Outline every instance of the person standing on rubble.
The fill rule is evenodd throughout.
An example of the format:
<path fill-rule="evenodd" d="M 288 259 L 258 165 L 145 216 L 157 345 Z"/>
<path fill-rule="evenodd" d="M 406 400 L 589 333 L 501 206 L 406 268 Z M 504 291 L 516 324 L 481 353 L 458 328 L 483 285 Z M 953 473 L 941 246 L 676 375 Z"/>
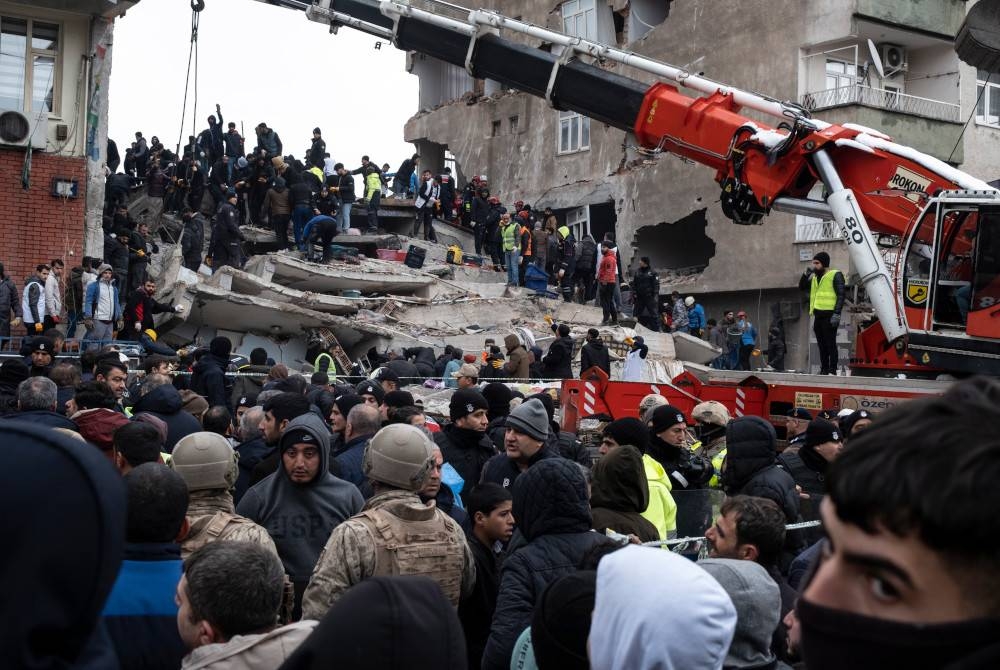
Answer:
<path fill-rule="evenodd" d="M 338 213 L 338 228 L 339 232 L 344 233 L 350 228 L 351 217 L 351 212 L 355 199 L 355 185 L 354 178 L 351 172 L 346 169 L 343 163 L 337 163 L 334 167 L 337 174 L 336 185 L 331 187 L 330 191 L 336 194 L 340 201 L 340 205 Z"/>
<path fill-rule="evenodd" d="M 501 215 L 500 222 L 500 229 L 502 245 L 502 250 L 507 273 L 507 285 L 511 287 L 518 287 L 519 247 L 517 236 L 518 225 L 511 218 L 510 214 L 505 212 Z"/>
<path fill-rule="evenodd" d="M 655 332 L 659 332 L 659 278 L 656 272 L 652 269 L 649 256 L 642 256 L 639 262 L 639 267 L 633 276 L 632 289 L 634 308 L 634 316 L 644 326 Z"/>
<path fill-rule="evenodd" d="M 494 196 L 488 197 L 489 209 L 486 220 L 484 253 L 488 253 L 491 257 L 495 270 L 499 272 L 504 270 L 501 245 L 500 224 L 501 217 L 507 210 L 501 205 L 498 197 Z"/>
<path fill-rule="evenodd" d="M 226 201 L 219 208 L 213 228 L 208 260 L 214 272 L 227 265 L 237 268 L 241 267 L 243 263 L 243 254 L 240 244 L 245 238 L 239 227 L 239 214 L 236 208 L 237 196 L 235 189 L 229 188 L 226 193 Z"/>
<path fill-rule="evenodd" d="M 431 170 L 424 170 L 421 175 L 415 201 L 416 219 L 413 231 L 413 237 L 417 238 L 422 223 L 424 238 L 427 241 L 438 243 L 433 224 L 435 209 L 440 207 L 440 187 L 433 177 Z"/>
<path fill-rule="evenodd" d="M 572 298 L 576 265 L 576 242 L 569 227 L 563 225 L 558 230 L 559 241 L 558 246 L 558 268 L 557 275 L 562 295 L 565 302 L 571 302 Z"/>
<path fill-rule="evenodd" d="M 490 207 L 488 200 L 488 191 L 481 189 L 472 194 L 469 206 L 470 220 L 473 230 L 474 236 L 475 250 L 477 255 L 483 255 L 484 251 L 484 245 L 486 237 L 487 223 Z"/>
<path fill-rule="evenodd" d="M 617 260 L 616 255 L 609 241 L 605 239 L 601 246 L 602 253 L 598 273 L 599 290 L 603 316 L 602 325 L 618 325 L 618 314 L 614 299 L 614 293 L 617 286 Z"/>

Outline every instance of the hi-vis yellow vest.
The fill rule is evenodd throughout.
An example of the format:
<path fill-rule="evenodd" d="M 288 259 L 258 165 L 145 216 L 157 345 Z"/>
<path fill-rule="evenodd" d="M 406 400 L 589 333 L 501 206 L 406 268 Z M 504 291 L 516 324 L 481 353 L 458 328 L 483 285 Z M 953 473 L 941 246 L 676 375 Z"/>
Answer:
<path fill-rule="evenodd" d="M 836 307 L 837 298 L 833 284 L 834 276 L 840 271 L 833 268 L 828 268 L 821 278 L 817 282 L 817 278 L 814 273 L 811 279 L 810 300 L 810 315 L 816 310 L 832 311 Z"/>

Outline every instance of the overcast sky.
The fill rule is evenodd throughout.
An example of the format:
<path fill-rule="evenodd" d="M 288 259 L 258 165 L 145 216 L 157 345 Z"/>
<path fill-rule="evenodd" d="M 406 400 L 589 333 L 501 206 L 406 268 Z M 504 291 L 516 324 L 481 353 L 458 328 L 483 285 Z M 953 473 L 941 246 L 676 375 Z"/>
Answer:
<path fill-rule="evenodd" d="M 417 108 L 417 77 L 404 72 L 405 54 L 386 43 L 376 50 L 376 38 L 346 27 L 331 36 L 328 26 L 307 20 L 303 12 L 280 8 L 250 0 L 205 0 L 206 7 L 200 14 L 198 98 L 196 134 L 207 126 L 207 119 L 219 102 L 225 122 L 234 121 L 245 136 L 253 137 L 253 128 L 262 120 L 279 133 L 285 153 L 302 158 L 310 142 L 312 129 L 319 125 L 332 157 L 352 167 L 360 164 L 360 155 L 368 154 L 380 164 L 388 161 L 394 170 L 414 149 L 403 141 L 403 125 Z M 143 0 L 116 23 L 112 72 L 110 83 L 109 136 L 117 142 L 122 157 L 139 129 L 147 139 L 155 135 L 172 151 L 177 144 L 190 38 L 191 12 L 188 0 Z M 192 134 L 193 70 L 181 145 Z"/>

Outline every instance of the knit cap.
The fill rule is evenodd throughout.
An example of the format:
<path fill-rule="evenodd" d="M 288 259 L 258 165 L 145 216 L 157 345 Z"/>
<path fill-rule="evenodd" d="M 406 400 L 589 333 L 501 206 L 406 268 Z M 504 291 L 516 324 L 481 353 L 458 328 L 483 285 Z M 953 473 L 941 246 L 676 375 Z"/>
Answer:
<path fill-rule="evenodd" d="M 548 415 L 542 402 L 537 399 L 532 399 L 524 402 L 511 412 L 506 421 L 506 425 L 539 441 L 545 441 L 548 435 L 549 425 Z"/>
<path fill-rule="evenodd" d="M 489 404 L 484 396 L 478 390 L 470 388 L 457 390 L 452 396 L 449 406 L 449 412 L 450 418 L 453 422 L 460 418 L 467 416 L 478 410 L 489 410 Z"/>

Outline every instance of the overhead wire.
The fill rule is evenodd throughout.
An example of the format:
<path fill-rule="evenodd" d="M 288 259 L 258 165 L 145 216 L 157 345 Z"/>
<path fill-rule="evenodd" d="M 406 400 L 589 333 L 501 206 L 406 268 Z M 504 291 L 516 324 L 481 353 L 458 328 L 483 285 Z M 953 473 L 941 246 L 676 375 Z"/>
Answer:
<path fill-rule="evenodd" d="M 195 88 L 194 93 L 194 108 L 192 114 L 193 129 L 197 116 L 198 60 L 198 36 L 200 13 L 205 7 L 204 0 L 191 0 L 192 15 L 190 44 L 182 106 L 182 112 L 176 149 L 176 153 L 180 155 L 181 142 L 183 134 L 189 88 L 191 80 L 192 61 L 194 65 Z"/>

